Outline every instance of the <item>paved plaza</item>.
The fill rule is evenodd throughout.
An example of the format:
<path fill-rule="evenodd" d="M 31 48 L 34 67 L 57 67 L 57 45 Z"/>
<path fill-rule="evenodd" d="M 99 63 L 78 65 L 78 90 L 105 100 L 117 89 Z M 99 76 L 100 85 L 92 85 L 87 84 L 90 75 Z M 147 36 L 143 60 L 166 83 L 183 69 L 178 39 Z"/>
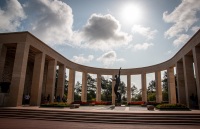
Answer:
<path fill-rule="evenodd" d="M 200 114 L 200 110 L 183 111 L 160 111 L 156 109 L 152 111 L 148 110 L 147 111 L 147 107 L 135 106 L 124 106 L 126 105 L 119 106 L 115 106 L 115 108 L 113 109 L 109 108 L 112 106 L 110 105 L 105 106 L 101 105 L 97 105 L 99 106 L 81 106 L 78 108 L 70 109 L 69 107 L 65 108 L 43 108 L 36 106 L 27 106 L 11 107 L 7 107 L 5 108 L 16 109 L 25 109 L 42 110 L 48 110 L 65 111 L 79 111 L 96 112 L 117 112 L 115 113 L 120 112 L 125 113 L 125 112 L 129 113 L 127 112 L 134 113 L 179 113 L 177 112 L 183 113 L 181 112 L 187 113 L 191 113 L 189 114 L 194 113 L 194 114 L 196 113 Z"/>

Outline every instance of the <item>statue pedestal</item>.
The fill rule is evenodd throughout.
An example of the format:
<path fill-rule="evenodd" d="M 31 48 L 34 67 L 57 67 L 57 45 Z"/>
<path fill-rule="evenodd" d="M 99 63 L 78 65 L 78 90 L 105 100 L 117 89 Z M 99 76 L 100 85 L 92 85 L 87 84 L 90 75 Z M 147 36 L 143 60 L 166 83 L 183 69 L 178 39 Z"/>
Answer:
<path fill-rule="evenodd" d="M 121 102 L 118 102 L 116 99 L 115 104 L 115 106 L 121 106 Z"/>

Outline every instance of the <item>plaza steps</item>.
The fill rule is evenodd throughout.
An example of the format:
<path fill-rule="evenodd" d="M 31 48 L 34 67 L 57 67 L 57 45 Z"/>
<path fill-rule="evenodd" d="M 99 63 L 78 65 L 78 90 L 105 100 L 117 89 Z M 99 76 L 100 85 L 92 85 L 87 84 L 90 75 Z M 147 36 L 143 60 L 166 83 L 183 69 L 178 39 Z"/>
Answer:
<path fill-rule="evenodd" d="M 101 123 L 122 124 L 150 124 L 169 125 L 167 124 L 174 125 L 200 125 L 200 114 L 188 113 L 184 113 L 184 110 L 180 113 L 153 113 L 153 111 L 149 113 L 143 113 L 123 112 L 98 112 L 76 111 L 72 109 L 72 111 L 49 110 L 43 110 L 45 109 L 40 110 L 34 109 L 20 109 L 4 108 L 0 108 L 0 118 L 10 118 L 21 119 L 42 120 L 58 121 L 75 122 L 80 122 L 97 123 Z"/>

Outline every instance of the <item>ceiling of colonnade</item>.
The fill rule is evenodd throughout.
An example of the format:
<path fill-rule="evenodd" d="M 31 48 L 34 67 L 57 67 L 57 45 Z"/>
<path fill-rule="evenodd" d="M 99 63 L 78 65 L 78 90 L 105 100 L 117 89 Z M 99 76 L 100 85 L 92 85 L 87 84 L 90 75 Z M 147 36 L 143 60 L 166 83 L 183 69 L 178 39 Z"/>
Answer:
<path fill-rule="evenodd" d="M 200 1 L 198 0 L 145 0 L 103 0 L 99 1 L 83 0 L 44 0 L 46 1 L 38 0 L 31 1 L 21 0 L 1 0 L 0 3 L 0 28 L 0 32 L 28 31 L 43 41 L 71 61 L 87 66 L 103 68 L 112 68 L 117 69 L 121 67 L 124 68 L 132 68 L 143 67 L 157 64 L 165 61 L 171 58 L 195 33 L 200 27 Z M 31 48 L 32 55 L 34 55 L 35 50 Z"/>

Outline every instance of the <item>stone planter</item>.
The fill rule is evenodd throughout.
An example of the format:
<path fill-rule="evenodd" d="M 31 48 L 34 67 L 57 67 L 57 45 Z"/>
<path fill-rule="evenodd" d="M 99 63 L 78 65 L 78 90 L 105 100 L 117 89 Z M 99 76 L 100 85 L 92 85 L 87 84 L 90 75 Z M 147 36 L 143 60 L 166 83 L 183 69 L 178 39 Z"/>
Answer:
<path fill-rule="evenodd" d="M 95 106 L 95 103 L 90 103 L 89 106 Z"/>
<path fill-rule="evenodd" d="M 80 104 L 70 104 L 70 109 L 79 108 L 80 106 Z"/>
<path fill-rule="evenodd" d="M 149 110 L 153 111 L 154 110 L 154 106 L 152 105 L 147 105 L 147 110 Z"/>

